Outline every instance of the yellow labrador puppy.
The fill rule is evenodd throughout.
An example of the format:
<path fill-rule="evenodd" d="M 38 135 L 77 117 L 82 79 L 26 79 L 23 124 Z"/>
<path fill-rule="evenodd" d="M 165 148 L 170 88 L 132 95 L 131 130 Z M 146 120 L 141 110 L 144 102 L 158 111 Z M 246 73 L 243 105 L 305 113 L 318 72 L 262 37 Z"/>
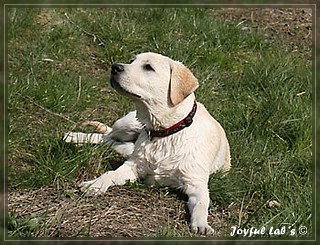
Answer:
<path fill-rule="evenodd" d="M 230 158 L 229 145 L 224 130 L 220 125 L 208 112 L 202 104 L 196 101 L 194 93 L 199 83 L 190 70 L 181 63 L 159 54 L 149 52 L 140 54 L 129 64 L 112 64 L 110 82 L 112 87 L 120 93 L 131 98 L 137 110 L 120 119 L 110 128 L 103 124 L 95 121 L 85 123 L 96 126 L 102 134 L 66 133 L 65 140 L 69 142 L 82 143 L 86 142 L 95 143 L 105 142 L 110 145 L 121 154 L 128 157 L 124 164 L 114 171 L 108 171 L 98 178 L 93 180 L 81 183 L 82 190 L 90 194 L 102 194 L 111 186 L 124 184 L 128 181 L 134 181 L 141 178 L 151 185 L 163 185 L 178 188 L 188 195 L 188 206 L 191 216 L 191 229 L 202 234 L 210 234 L 214 230 L 207 224 L 209 201 L 208 180 L 210 174 L 218 170 L 227 171 L 230 167 Z"/>

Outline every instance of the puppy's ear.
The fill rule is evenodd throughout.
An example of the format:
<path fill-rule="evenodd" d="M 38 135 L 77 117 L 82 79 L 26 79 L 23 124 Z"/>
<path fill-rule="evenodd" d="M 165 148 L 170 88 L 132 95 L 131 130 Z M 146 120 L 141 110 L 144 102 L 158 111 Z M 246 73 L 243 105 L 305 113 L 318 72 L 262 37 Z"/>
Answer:
<path fill-rule="evenodd" d="M 198 81 L 197 79 L 188 68 L 185 67 L 182 63 L 178 62 L 172 62 L 170 65 L 170 73 L 171 71 L 169 94 L 171 102 L 174 106 L 178 104 L 185 99 L 185 98 L 196 90 L 198 86 Z"/>

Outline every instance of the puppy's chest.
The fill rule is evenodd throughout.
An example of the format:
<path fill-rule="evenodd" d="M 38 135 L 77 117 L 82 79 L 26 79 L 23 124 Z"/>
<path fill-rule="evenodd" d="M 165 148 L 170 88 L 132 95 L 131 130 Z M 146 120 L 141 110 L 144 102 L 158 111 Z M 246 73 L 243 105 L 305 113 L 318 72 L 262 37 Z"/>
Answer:
<path fill-rule="evenodd" d="M 137 164 L 137 169 L 140 176 L 148 178 L 151 185 L 153 181 L 161 184 L 166 181 L 171 180 L 175 182 L 179 179 L 181 164 L 183 161 L 183 154 L 176 149 L 181 149 L 180 143 L 173 139 L 169 137 L 165 138 L 151 139 L 142 140 L 138 140 L 136 143 L 134 152 L 132 156 Z M 175 185 L 179 183 L 171 183 L 171 185 Z"/>

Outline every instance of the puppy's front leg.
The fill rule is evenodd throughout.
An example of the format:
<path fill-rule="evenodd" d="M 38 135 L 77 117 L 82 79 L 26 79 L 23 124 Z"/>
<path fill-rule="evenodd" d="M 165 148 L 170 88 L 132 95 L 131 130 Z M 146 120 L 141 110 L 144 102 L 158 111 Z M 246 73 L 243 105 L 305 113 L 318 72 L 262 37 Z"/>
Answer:
<path fill-rule="evenodd" d="M 191 185 L 187 185 L 185 192 L 188 196 L 189 197 L 188 202 L 188 206 L 191 216 L 191 220 L 190 224 L 192 231 L 197 232 L 201 234 L 211 234 L 215 231 L 208 225 L 207 221 L 208 211 L 210 199 L 209 198 L 209 193 L 206 185 L 196 186 Z"/>
<path fill-rule="evenodd" d="M 138 179 L 138 175 L 136 169 L 136 164 L 131 161 L 127 161 L 117 169 L 113 171 L 109 171 L 105 173 L 96 179 L 89 181 L 83 182 L 80 184 L 81 190 L 86 193 L 84 194 L 91 195 L 98 195 L 106 192 L 109 187 L 116 185 L 123 185 L 128 181 L 133 182 L 137 180 Z"/>

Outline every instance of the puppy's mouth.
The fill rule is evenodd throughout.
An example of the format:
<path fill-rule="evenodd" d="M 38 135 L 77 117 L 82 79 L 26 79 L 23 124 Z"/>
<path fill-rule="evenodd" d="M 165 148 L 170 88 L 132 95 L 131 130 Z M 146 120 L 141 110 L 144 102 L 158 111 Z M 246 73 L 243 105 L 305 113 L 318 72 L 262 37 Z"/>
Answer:
<path fill-rule="evenodd" d="M 136 98 L 140 98 L 142 97 L 138 95 L 128 91 L 121 86 L 115 77 L 111 75 L 110 80 L 111 87 L 117 91 L 118 92 L 122 94 L 130 96 Z"/>

